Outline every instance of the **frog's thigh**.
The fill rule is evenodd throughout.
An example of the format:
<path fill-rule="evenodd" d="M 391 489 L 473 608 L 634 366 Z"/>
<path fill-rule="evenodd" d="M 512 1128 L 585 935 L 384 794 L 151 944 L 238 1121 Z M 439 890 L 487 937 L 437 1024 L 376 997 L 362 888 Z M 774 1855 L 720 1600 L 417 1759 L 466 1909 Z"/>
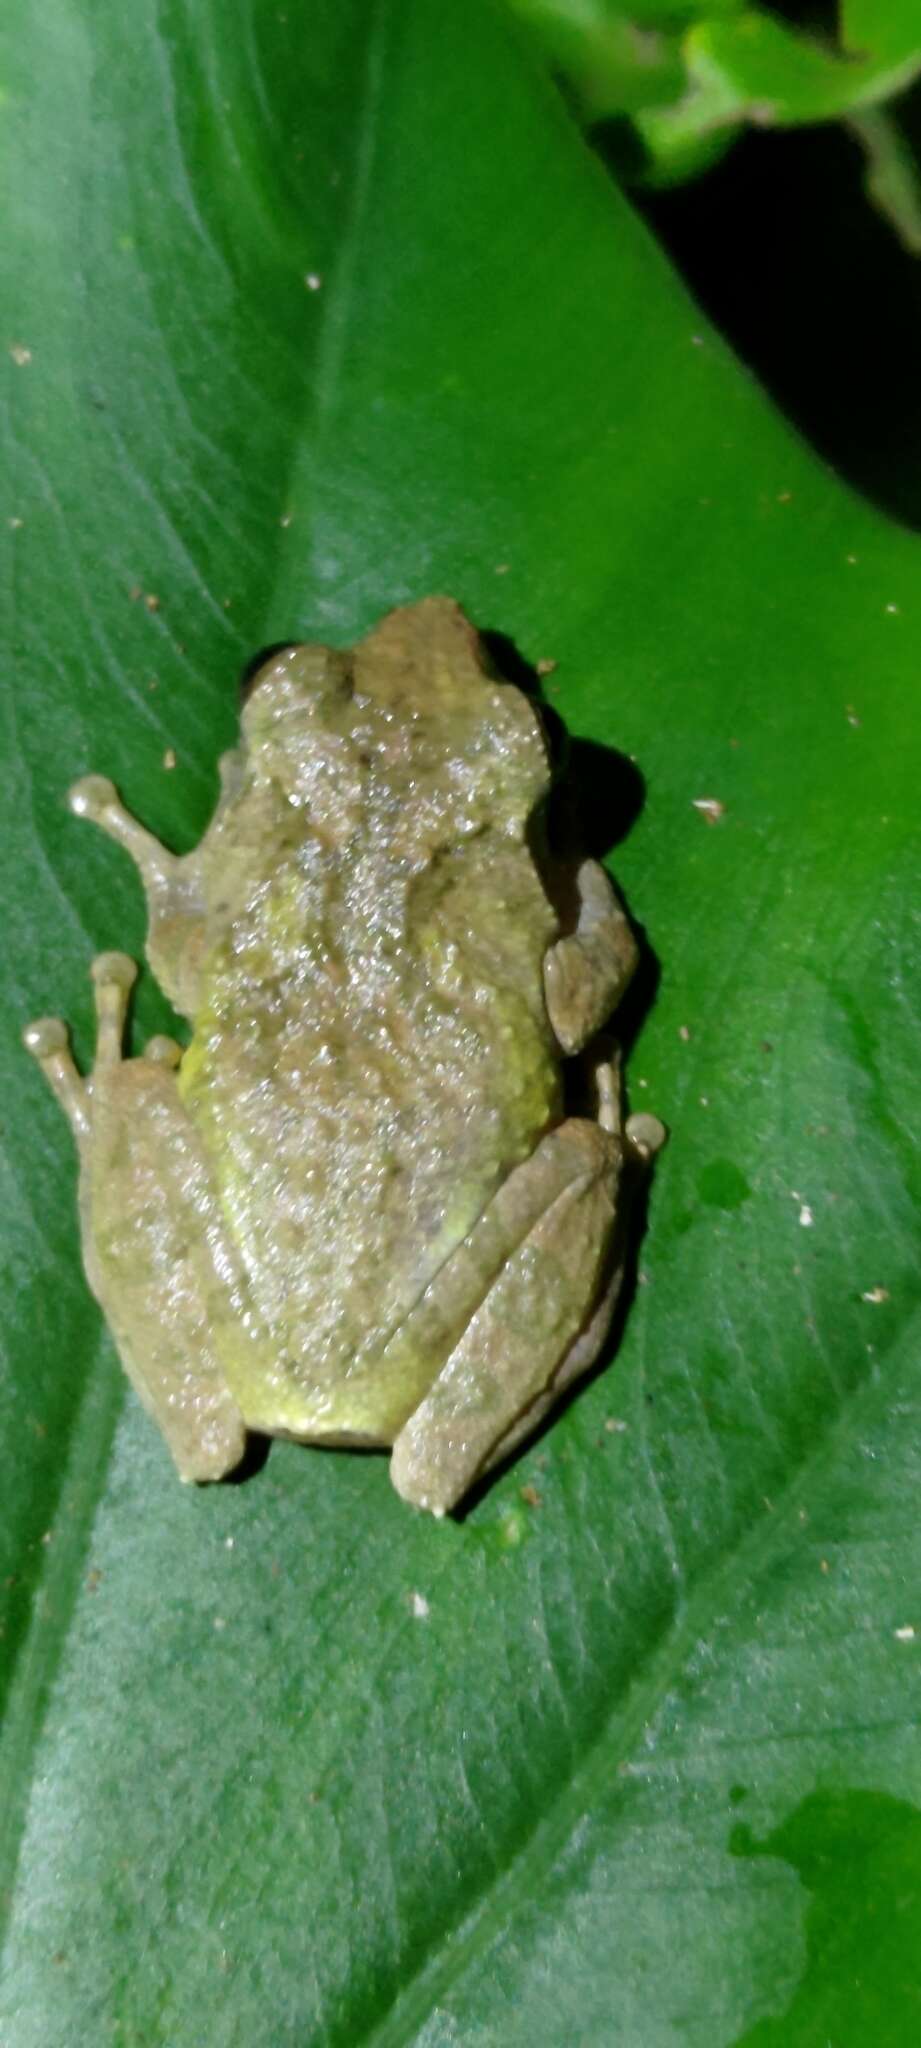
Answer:
<path fill-rule="evenodd" d="M 576 929 L 549 948 L 544 960 L 544 985 L 548 1014 L 562 1049 L 569 1054 L 580 1050 L 605 1024 L 627 988 L 638 961 L 638 947 L 627 918 L 605 869 L 589 858 L 581 863 L 577 871 L 578 911 Z"/>
<path fill-rule="evenodd" d="M 619 1142 L 594 1123 L 572 1119 L 543 1141 L 532 1158 L 511 1176 L 463 1247 L 438 1278 L 451 1291 L 453 1265 L 476 1286 L 476 1268 L 471 1256 L 478 1235 L 495 1231 L 495 1210 L 506 1218 L 508 1242 L 501 1264 L 490 1258 L 491 1280 L 477 1289 L 476 1305 L 432 1385 L 395 1440 L 391 1468 L 396 1489 L 414 1504 L 442 1513 L 456 1503 L 516 1430 L 523 1435 L 541 1397 L 550 1390 L 581 1336 L 599 1320 L 594 1350 L 601 1340 L 600 1316 L 606 1312 L 620 1150 Z"/>
<path fill-rule="evenodd" d="M 550 1384 L 493 1447 L 484 1467 L 486 1471 L 500 1463 L 527 1437 L 539 1427 L 544 1418 L 559 1402 L 566 1388 L 590 1370 L 597 1358 L 608 1335 L 624 1275 L 622 1248 L 620 1254 L 588 1322 L 577 1334 L 562 1360 Z"/>
<path fill-rule="evenodd" d="M 80 1156 L 80 1209 L 84 1262 L 89 1280 L 109 1323 L 123 1366 L 149 1412 L 161 1426 L 182 1479 L 217 1479 L 239 1462 L 245 1443 L 244 1421 L 227 1387 L 219 1353 L 222 1337 L 236 1328 L 241 1308 L 229 1279 L 221 1222 L 198 1137 L 180 1101 L 174 1075 L 180 1049 L 167 1039 L 151 1040 L 145 1057 L 122 1061 L 121 1048 L 125 1009 L 135 969 L 125 955 L 107 954 L 93 962 L 98 1021 L 96 1066 L 89 1081 L 82 1083 L 70 1060 L 64 1026 L 50 1019 L 30 1028 L 27 1040 L 73 1125 Z"/>
<path fill-rule="evenodd" d="M 495 1446 L 487 1462 L 487 1470 L 508 1456 L 520 1441 L 535 1430 L 569 1385 L 590 1370 L 607 1339 L 624 1276 L 625 1242 L 623 1228 L 618 1227 L 608 1278 L 588 1321 L 575 1337 L 548 1388 L 543 1392 Z M 626 1159 L 618 1196 L 618 1224 L 622 1227 L 628 1215 L 638 1176 L 646 1173 L 650 1162 L 665 1141 L 665 1129 L 657 1117 L 641 1112 L 628 1118 L 626 1128 Z M 620 1127 L 613 1069 L 604 1061 L 598 1069 L 601 1099 L 601 1120 L 605 1128 L 617 1131 Z"/>

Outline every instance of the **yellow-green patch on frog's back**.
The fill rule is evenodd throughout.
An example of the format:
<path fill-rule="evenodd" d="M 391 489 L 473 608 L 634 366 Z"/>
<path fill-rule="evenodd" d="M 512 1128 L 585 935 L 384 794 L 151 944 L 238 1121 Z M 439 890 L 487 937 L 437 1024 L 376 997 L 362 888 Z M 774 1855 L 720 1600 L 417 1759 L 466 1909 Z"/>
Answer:
<path fill-rule="evenodd" d="M 529 1155 L 538 1135 L 561 1114 L 559 1068 L 545 1011 L 540 972 L 541 941 L 554 922 L 525 849 L 519 848 L 518 922 L 501 918 L 494 938 L 479 929 L 485 886 L 459 860 L 423 905 L 407 892 L 407 926 L 386 971 L 362 984 L 347 944 L 338 955 L 339 977 L 305 975 L 294 1003 L 284 987 L 241 983 L 232 947 L 207 962 L 208 999 L 180 1075 L 181 1091 L 205 1138 L 225 1215 L 241 1250 L 259 1306 L 299 1378 L 334 1381 L 350 1355 L 398 1325 L 510 1168 Z"/>

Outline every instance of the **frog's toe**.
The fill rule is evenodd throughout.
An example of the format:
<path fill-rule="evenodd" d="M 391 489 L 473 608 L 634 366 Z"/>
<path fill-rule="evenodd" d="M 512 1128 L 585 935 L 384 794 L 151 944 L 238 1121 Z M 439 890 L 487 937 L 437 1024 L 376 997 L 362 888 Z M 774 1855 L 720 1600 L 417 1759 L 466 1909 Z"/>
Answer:
<path fill-rule="evenodd" d="M 61 1018 L 43 1017 L 30 1022 L 22 1032 L 24 1046 L 40 1062 L 55 1055 L 68 1050 L 69 1042 L 67 1028 Z"/>
<path fill-rule="evenodd" d="M 68 793 L 68 805 L 77 816 L 90 818 L 94 822 L 103 823 L 108 812 L 121 810 L 120 800 L 114 784 L 106 777 L 96 774 L 89 774 L 82 777 L 72 785 Z"/>
<path fill-rule="evenodd" d="M 36 1060 L 69 1120 L 78 1139 L 87 1136 L 90 1127 L 86 1087 L 73 1062 L 67 1028 L 61 1019 L 46 1017 L 35 1020 L 26 1026 L 23 1032 L 23 1044 Z"/>
<path fill-rule="evenodd" d="M 94 984 L 97 1019 L 96 1066 L 110 1066 L 120 1063 L 129 996 L 137 975 L 136 965 L 127 955 L 117 952 L 106 952 L 93 959 L 90 972 Z"/>
<path fill-rule="evenodd" d="M 94 957 L 90 968 L 91 978 L 98 988 L 112 983 L 128 992 L 133 986 L 137 976 L 137 965 L 131 957 L 118 951 L 107 951 Z"/>
<path fill-rule="evenodd" d="M 666 1128 L 659 1118 L 647 1111 L 631 1114 L 626 1123 L 625 1135 L 631 1149 L 643 1163 L 650 1161 L 664 1145 L 667 1138 Z"/>
<path fill-rule="evenodd" d="M 176 1040 L 164 1034 L 156 1034 L 149 1039 L 144 1050 L 144 1057 L 148 1060 L 170 1069 L 177 1069 L 182 1057 L 182 1048 Z"/>

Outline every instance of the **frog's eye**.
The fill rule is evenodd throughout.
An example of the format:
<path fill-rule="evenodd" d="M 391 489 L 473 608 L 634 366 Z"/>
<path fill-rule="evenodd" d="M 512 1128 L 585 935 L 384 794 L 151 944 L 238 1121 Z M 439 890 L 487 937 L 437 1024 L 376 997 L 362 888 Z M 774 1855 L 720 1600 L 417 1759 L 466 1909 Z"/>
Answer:
<path fill-rule="evenodd" d="M 268 645 L 255 654 L 246 664 L 240 674 L 238 684 L 239 700 L 241 705 L 246 702 L 258 682 L 263 671 L 272 666 L 281 655 L 292 651 L 299 644 L 292 642 L 280 642 Z"/>

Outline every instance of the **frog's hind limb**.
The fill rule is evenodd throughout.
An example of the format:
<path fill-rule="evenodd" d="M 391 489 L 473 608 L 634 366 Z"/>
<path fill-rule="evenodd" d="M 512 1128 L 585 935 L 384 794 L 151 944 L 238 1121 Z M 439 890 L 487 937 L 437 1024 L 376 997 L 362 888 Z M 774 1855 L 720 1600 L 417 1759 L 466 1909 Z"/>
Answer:
<path fill-rule="evenodd" d="M 514 1423 L 492 1450 L 483 1469 L 488 1470 L 503 1461 L 522 1440 L 531 1435 L 557 1403 L 568 1386 L 586 1373 L 596 1361 L 608 1333 L 624 1277 L 626 1246 L 624 1229 L 617 1227 L 608 1279 L 588 1320 L 572 1342 L 548 1387 Z M 625 1147 L 624 1166 L 627 1189 L 622 1182 L 618 1211 L 618 1226 L 624 1224 L 629 1216 L 635 1191 L 640 1179 L 646 1179 L 652 1160 L 666 1140 L 665 1126 L 652 1113 L 640 1112 L 628 1117 L 624 1131 Z M 606 1063 L 598 1075 L 600 1098 L 599 1121 L 606 1130 L 620 1129 L 616 1068 Z"/>
<path fill-rule="evenodd" d="M 600 1121 L 572 1118 L 544 1137 L 531 1159 L 512 1174 L 440 1274 L 436 1288 L 420 1302 L 397 1339 L 401 1351 L 430 1348 L 446 1354 L 438 1375 L 395 1439 L 391 1464 L 393 1483 L 404 1498 L 439 1515 L 456 1505 L 476 1479 L 535 1427 L 566 1385 L 591 1366 L 604 1340 L 624 1269 L 618 1192 L 624 1170 L 648 1159 L 665 1137 L 656 1118 L 632 1119 L 620 1134 L 613 1069 L 599 1069 Z"/>
<path fill-rule="evenodd" d="M 97 1020 L 97 1055 L 91 1076 L 82 1079 L 72 1060 L 66 1026 L 57 1018 L 43 1018 L 25 1028 L 24 1038 L 69 1119 L 76 1139 L 80 1163 L 80 1211 L 84 1262 L 90 1284 L 109 1321 L 123 1366 L 149 1412 L 160 1425 L 182 1479 L 217 1479 L 239 1463 L 245 1444 L 245 1423 L 225 1381 L 222 1338 L 243 1344 L 233 1321 L 242 1308 L 230 1284 L 219 1215 L 195 1132 L 179 1100 L 175 1074 L 182 1049 L 168 1037 L 151 1038 L 142 1058 L 123 1059 L 122 1044 L 129 996 L 137 973 L 134 963 L 122 953 L 104 953 L 92 962 Z"/>
<path fill-rule="evenodd" d="M 514 1422 L 508 1431 L 494 1446 L 483 1468 L 484 1472 L 503 1462 L 522 1440 L 534 1433 L 545 1417 L 559 1402 L 565 1390 L 591 1369 L 598 1357 L 609 1331 L 624 1277 L 626 1246 L 623 1232 L 618 1229 L 608 1279 L 587 1322 L 574 1338 L 548 1386 Z M 653 1155 L 664 1142 L 664 1128 L 656 1117 L 640 1115 L 629 1119 L 626 1128 L 627 1149 L 626 1170 L 634 1180 L 645 1172 Z M 620 1222 L 629 1214 L 631 1204 L 620 1197 Z"/>

